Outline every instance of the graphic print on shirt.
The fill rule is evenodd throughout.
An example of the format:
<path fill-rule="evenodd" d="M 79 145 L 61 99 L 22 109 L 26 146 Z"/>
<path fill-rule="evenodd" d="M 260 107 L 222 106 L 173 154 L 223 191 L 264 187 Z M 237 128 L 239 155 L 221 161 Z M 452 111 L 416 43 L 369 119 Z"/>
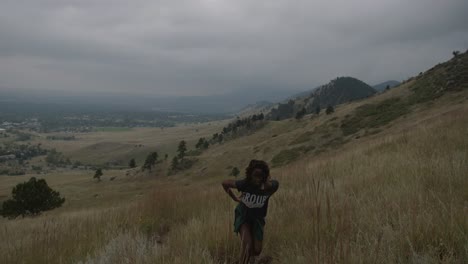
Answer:
<path fill-rule="evenodd" d="M 242 197 L 242 202 L 249 208 L 261 208 L 264 206 L 265 202 L 269 196 L 268 195 L 264 195 L 252 194 L 247 192 L 243 192 Z"/>

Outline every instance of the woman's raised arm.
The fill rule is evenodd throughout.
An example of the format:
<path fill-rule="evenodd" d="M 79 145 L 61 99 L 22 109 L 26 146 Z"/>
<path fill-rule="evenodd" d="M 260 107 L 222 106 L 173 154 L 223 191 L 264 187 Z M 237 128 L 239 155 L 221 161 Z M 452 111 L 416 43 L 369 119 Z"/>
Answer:
<path fill-rule="evenodd" d="M 239 198 L 233 193 L 231 189 L 233 188 L 237 188 L 235 182 L 235 180 L 224 180 L 222 183 L 223 188 L 225 191 L 225 192 L 229 194 L 229 195 L 234 201 L 239 202 L 241 201 L 240 198 Z"/>

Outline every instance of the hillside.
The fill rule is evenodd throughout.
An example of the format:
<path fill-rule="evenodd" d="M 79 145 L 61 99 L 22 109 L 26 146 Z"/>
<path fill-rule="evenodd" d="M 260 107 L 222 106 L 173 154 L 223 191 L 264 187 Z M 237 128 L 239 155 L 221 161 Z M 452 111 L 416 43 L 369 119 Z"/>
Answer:
<path fill-rule="evenodd" d="M 401 83 L 400 82 L 393 80 L 389 80 L 391 81 L 386 81 L 372 86 L 374 89 L 380 92 L 385 90 L 387 87 L 392 88 L 397 86 Z"/>
<path fill-rule="evenodd" d="M 269 110 L 274 104 L 274 103 L 267 101 L 259 101 L 253 104 L 250 104 L 245 107 L 239 111 L 236 115 L 239 116 L 248 116 L 254 114 L 255 114 Z"/>
<path fill-rule="evenodd" d="M 307 96 L 298 98 L 294 100 L 290 100 L 286 103 L 280 104 L 266 116 L 272 120 L 281 120 L 292 117 L 304 108 L 306 113 L 311 113 L 315 111 L 317 107 L 324 108 L 328 106 L 332 106 L 368 97 L 376 93 L 374 89 L 365 83 L 357 79 L 350 77 L 338 77 L 327 84 L 315 89 Z"/>
<path fill-rule="evenodd" d="M 8 263 L 234 263 L 239 253 L 239 239 L 232 232 L 234 202 L 221 189 L 220 182 L 228 177 L 232 167 L 244 168 L 251 158 L 267 160 L 272 168 L 272 177 L 280 181 L 280 189 L 271 199 L 267 220 L 264 247 L 260 263 L 463 263 L 468 257 L 466 246 L 468 227 L 466 219 L 466 202 L 468 198 L 468 84 L 468 54 L 464 53 L 442 63 L 388 91 L 368 98 L 336 105 L 334 113 L 309 114 L 298 120 L 291 118 L 279 121 L 270 121 L 255 132 L 213 145 L 196 157 L 198 161 L 192 168 L 167 177 L 152 178 L 136 173 L 133 178 L 102 182 L 101 186 L 92 185 L 93 194 L 101 190 L 104 196 L 112 192 L 125 192 L 125 201 L 113 196 L 113 203 L 97 205 L 99 198 L 87 199 L 87 207 L 69 207 L 37 217 L 11 221 L 1 220 L 0 236 L 7 238 L 0 243 L 0 253 Z M 188 129 L 179 131 L 181 137 L 197 138 Z M 65 188 L 62 176 L 54 186 Z M 75 196 L 74 203 L 90 195 Z M 198 130 L 213 133 L 214 127 Z M 81 180 L 80 187 L 90 183 Z M 146 141 L 152 141 L 148 132 Z M 114 171 L 112 175 L 125 172 Z"/>

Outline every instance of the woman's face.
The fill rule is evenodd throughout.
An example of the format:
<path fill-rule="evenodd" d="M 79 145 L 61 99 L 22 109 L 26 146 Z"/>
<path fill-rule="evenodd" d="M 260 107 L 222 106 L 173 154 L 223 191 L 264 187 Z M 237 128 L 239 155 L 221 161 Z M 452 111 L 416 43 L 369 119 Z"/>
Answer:
<path fill-rule="evenodd" d="M 259 169 L 255 169 L 252 173 L 252 184 L 256 186 L 260 186 L 262 184 L 263 180 L 263 172 Z"/>

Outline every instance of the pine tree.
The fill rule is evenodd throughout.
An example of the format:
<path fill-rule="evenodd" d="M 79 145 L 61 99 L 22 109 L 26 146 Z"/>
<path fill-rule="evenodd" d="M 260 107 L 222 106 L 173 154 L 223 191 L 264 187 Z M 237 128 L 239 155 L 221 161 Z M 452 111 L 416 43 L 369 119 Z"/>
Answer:
<path fill-rule="evenodd" d="M 203 144 L 204 146 L 205 138 L 200 138 L 195 147 L 197 148 L 195 149 L 199 149 L 202 148 Z"/>
<path fill-rule="evenodd" d="M 321 110 L 320 106 L 317 106 L 315 110 L 315 114 L 319 115 L 317 114 L 319 114 Z"/>
<path fill-rule="evenodd" d="M 157 152 L 151 152 L 147 157 L 143 166 L 142 165 L 142 169 L 144 172 L 147 168 L 150 172 L 152 169 L 155 165 L 157 161 L 158 156 Z"/>
<path fill-rule="evenodd" d="M 102 169 L 100 168 L 98 168 L 95 172 L 95 176 L 94 174 L 93 178 L 98 180 L 99 183 L 101 181 L 101 177 L 103 174 Z"/>
<path fill-rule="evenodd" d="M 171 168 L 173 171 L 174 171 L 178 169 L 179 163 L 178 159 L 179 158 L 175 157 L 172 159 Z"/>
<path fill-rule="evenodd" d="M 185 152 L 187 151 L 186 143 L 183 139 L 182 142 L 181 140 L 178 146 L 178 159 L 179 157 L 182 161 L 185 156 Z"/>
<path fill-rule="evenodd" d="M 61 197 L 59 192 L 55 191 L 49 187 L 44 179 L 35 180 L 37 179 L 33 177 L 27 182 L 17 184 L 12 191 L 12 199 L 6 200 L 2 205 L 0 213 L 3 217 L 15 218 L 21 215 L 23 216 L 30 215 L 36 215 L 43 211 L 50 210 L 59 207 L 64 203 L 65 199 Z"/>
<path fill-rule="evenodd" d="M 131 168 L 135 168 L 136 166 L 136 162 L 134 158 L 132 158 L 129 163 L 129 167 Z"/>

